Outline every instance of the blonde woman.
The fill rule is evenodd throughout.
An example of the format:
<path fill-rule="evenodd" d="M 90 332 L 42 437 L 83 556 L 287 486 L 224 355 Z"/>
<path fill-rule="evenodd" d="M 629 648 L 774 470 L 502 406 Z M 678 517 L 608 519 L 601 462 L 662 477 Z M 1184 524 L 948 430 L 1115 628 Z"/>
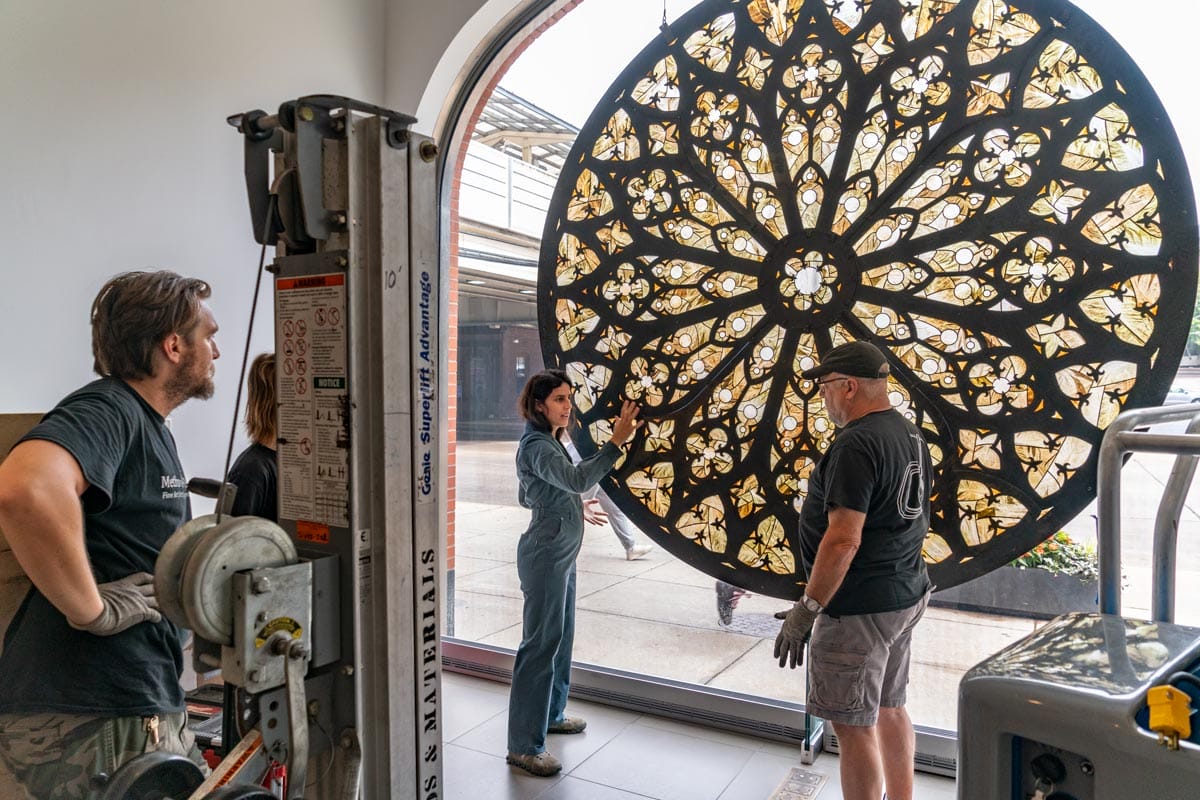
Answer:
<path fill-rule="evenodd" d="M 253 360 L 247 378 L 247 405 L 245 415 L 246 428 L 252 444 L 240 454 L 230 470 L 229 481 L 238 488 L 231 513 L 236 516 L 252 515 L 278 521 L 277 504 L 276 423 L 277 416 L 275 383 L 276 377 L 274 353 L 262 353 Z"/>

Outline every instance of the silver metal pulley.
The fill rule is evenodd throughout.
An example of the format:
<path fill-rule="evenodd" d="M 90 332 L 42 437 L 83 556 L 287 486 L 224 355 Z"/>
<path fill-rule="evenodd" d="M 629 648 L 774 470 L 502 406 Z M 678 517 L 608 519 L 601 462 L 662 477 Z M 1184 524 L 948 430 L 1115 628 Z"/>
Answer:
<path fill-rule="evenodd" d="M 295 544 L 277 524 L 258 517 L 225 517 L 218 522 L 218 515 L 205 515 L 185 523 L 166 542 L 156 563 L 155 588 L 162 613 L 181 627 L 188 628 L 206 641 L 225 646 L 233 645 L 235 621 L 234 574 L 253 570 L 294 565 L 298 560 Z"/>
<path fill-rule="evenodd" d="M 228 756 L 217 769 L 224 777 L 259 772 L 270 762 L 286 765 L 291 783 L 288 798 L 302 796 L 309 750 L 304 681 L 312 654 L 312 562 L 300 560 L 294 543 L 279 525 L 260 517 L 206 515 L 183 524 L 166 542 L 156 563 L 154 580 L 161 611 L 173 622 L 194 632 L 193 655 L 199 671 L 220 668 L 225 681 L 260 699 L 279 687 L 285 687 L 283 708 L 274 724 L 247 733 L 234 749 L 246 745 L 247 758 Z"/>

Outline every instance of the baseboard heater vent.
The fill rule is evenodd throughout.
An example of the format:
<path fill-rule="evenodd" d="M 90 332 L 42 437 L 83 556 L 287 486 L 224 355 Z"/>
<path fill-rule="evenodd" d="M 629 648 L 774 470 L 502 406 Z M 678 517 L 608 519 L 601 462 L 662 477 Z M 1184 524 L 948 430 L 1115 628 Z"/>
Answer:
<path fill-rule="evenodd" d="M 602 689 L 586 686 L 572 686 L 571 694 L 586 700 L 656 715 L 738 732 L 757 737 L 802 744 L 805 740 L 805 729 L 781 724 L 772 724 L 731 714 L 634 695 L 626 692 Z"/>
<path fill-rule="evenodd" d="M 949 777 L 956 777 L 957 769 L 957 744 L 954 739 L 938 732 L 917 730 L 917 751 L 914 757 L 915 768 L 921 772 Z M 825 734 L 824 749 L 832 753 L 840 753 L 840 742 L 830 725 Z"/>

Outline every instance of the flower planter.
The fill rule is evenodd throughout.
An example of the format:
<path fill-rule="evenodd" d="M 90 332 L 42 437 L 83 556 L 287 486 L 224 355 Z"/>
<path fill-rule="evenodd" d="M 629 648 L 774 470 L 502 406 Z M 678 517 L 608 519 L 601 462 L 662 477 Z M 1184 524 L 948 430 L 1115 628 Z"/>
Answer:
<path fill-rule="evenodd" d="M 974 580 L 933 594 L 930 604 L 938 607 L 1036 619 L 1051 619 L 1062 614 L 1076 611 L 1093 612 L 1098 609 L 1098 585 L 1095 579 L 1082 580 L 1075 576 L 1052 573 L 1046 570 L 1003 566 Z"/>

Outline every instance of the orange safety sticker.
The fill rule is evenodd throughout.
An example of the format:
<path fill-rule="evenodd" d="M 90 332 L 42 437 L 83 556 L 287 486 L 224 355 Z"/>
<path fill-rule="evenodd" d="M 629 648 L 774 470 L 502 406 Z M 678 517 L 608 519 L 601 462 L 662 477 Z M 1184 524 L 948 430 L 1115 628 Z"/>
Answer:
<path fill-rule="evenodd" d="M 296 520 L 296 535 L 299 540 L 312 543 L 323 544 L 329 544 L 330 540 L 330 528 L 326 524 L 303 520 Z"/>

